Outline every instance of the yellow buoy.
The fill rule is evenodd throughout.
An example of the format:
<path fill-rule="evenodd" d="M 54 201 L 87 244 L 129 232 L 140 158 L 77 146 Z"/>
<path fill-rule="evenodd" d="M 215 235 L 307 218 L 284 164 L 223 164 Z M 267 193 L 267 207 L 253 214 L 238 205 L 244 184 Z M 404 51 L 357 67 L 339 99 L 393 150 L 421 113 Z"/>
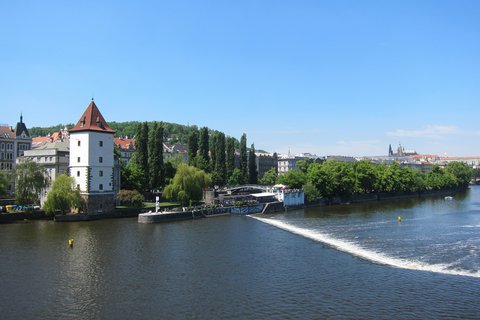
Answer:
<path fill-rule="evenodd" d="M 397 218 L 398 222 L 402 222 L 402 220 L 401 216 L 398 216 Z"/>
<path fill-rule="evenodd" d="M 73 239 L 69 239 L 68 242 L 69 247 L 72 248 L 74 243 L 74 240 Z"/>

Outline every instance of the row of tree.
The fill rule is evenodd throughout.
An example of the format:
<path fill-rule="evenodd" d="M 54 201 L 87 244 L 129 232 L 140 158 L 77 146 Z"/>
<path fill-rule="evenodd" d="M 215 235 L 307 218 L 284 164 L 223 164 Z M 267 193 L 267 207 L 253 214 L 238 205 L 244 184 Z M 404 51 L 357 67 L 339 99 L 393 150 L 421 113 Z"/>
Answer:
<path fill-rule="evenodd" d="M 249 150 L 247 148 L 247 137 L 244 133 L 239 142 L 234 138 L 228 137 L 222 132 L 210 130 L 206 127 L 199 129 L 193 126 L 188 137 L 187 146 L 188 164 L 210 175 L 208 181 L 217 186 L 234 185 L 249 183 L 256 184 L 258 173 L 257 169 L 254 143 Z M 137 190 L 142 192 L 160 190 L 171 182 L 174 178 L 182 159 L 174 158 L 164 162 L 163 153 L 164 123 L 151 122 L 138 123 L 136 134 L 136 150 L 128 165 L 122 165 L 121 172 L 122 189 Z M 236 153 L 237 145 L 239 149 L 238 162 L 238 169 L 236 165 Z"/>
<path fill-rule="evenodd" d="M 390 165 L 372 163 L 368 161 L 362 161 L 351 163 L 332 161 L 326 161 L 322 163 L 311 163 L 303 161 L 298 164 L 301 169 L 289 171 L 283 176 L 278 177 L 277 182 L 286 184 L 293 188 L 304 188 L 308 201 L 315 201 L 322 197 L 330 199 L 337 197 L 347 198 L 355 194 L 385 192 L 389 193 L 404 192 L 416 192 L 428 190 L 436 190 L 462 188 L 466 188 L 473 177 L 473 169 L 466 164 L 459 162 L 453 162 L 442 168 L 435 164 L 428 173 L 422 173 L 417 170 L 401 166 L 397 163 Z"/>
<path fill-rule="evenodd" d="M 250 150 L 247 150 L 247 138 L 245 132 L 242 136 L 239 143 L 239 164 L 238 169 L 235 165 L 236 151 L 237 140 L 232 137 L 226 137 L 223 132 L 216 131 L 210 132 L 206 126 L 198 130 L 193 130 L 190 135 L 188 141 L 188 154 L 189 164 L 212 175 L 212 183 L 217 186 L 234 185 L 239 185 L 248 183 L 257 184 L 258 174 L 256 163 L 255 147 L 252 143 Z"/>

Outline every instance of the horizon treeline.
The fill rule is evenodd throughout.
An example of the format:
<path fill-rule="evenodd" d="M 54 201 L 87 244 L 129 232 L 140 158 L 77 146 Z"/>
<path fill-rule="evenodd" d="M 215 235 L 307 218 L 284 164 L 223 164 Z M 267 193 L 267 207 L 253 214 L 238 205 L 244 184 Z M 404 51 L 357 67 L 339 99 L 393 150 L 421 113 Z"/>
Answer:
<path fill-rule="evenodd" d="M 332 161 L 331 160 L 320 163 L 316 163 L 303 160 L 299 162 L 299 169 L 290 171 L 276 180 L 297 189 L 303 188 L 308 201 L 313 202 L 321 198 L 332 199 L 338 197 L 347 199 L 356 194 L 418 192 L 430 190 L 438 190 L 464 188 L 468 186 L 474 174 L 474 170 L 466 164 L 461 162 L 451 162 L 444 168 L 435 164 L 429 172 L 422 173 L 418 170 L 402 166 L 396 162 L 390 165 L 373 163 L 365 160 L 352 163 Z"/>

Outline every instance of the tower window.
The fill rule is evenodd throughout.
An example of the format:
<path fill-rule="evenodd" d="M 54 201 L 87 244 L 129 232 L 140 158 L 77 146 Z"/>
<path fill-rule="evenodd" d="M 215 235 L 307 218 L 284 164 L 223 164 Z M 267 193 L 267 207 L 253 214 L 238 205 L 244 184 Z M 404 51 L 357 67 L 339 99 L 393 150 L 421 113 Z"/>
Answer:
<path fill-rule="evenodd" d="M 103 190 L 103 184 L 99 184 L 99 190 Z"/>
<path fill-rule="evenodd" d="M 80 177 L 80 171 L 77 171 L 77 177 Z"/>
<path fill-rule="evenodd" d="M 77 141 L 77 145 L 80 146 L 81 145 L 81 141 Z"/>
<path fill-rule="evenodd" d="M 81 159 L 80 157 L 77 157 L 77 162 L 79 163 Z"/>
<path fill-rule="evenodd" d="M 103 157 L 99 157 L 99 163 L 103 163 Z"/>
<path fill-rule="evenodd" d="M 99 141 L 99 147 L 103 147 L 103 141 Z"/>
<path fill-rule="evenodd" d="M 102 177 L 103 177 L 103 172 L 101 169 L 99 172 L 99 176 Z"/>

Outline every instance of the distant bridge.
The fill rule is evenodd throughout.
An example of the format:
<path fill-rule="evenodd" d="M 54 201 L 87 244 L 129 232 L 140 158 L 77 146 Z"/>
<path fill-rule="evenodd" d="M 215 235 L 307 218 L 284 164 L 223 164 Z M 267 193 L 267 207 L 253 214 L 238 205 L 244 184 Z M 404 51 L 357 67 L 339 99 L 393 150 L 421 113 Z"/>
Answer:
<path fill-rule="evenodd" d="M 239 186 L 231 188 L 226 190 L 231 195 L 251 193 L 258 193 L 267 192 L 267 188 L 263 186 L 257 185 L 241 185 L 243 186 Z"/>

